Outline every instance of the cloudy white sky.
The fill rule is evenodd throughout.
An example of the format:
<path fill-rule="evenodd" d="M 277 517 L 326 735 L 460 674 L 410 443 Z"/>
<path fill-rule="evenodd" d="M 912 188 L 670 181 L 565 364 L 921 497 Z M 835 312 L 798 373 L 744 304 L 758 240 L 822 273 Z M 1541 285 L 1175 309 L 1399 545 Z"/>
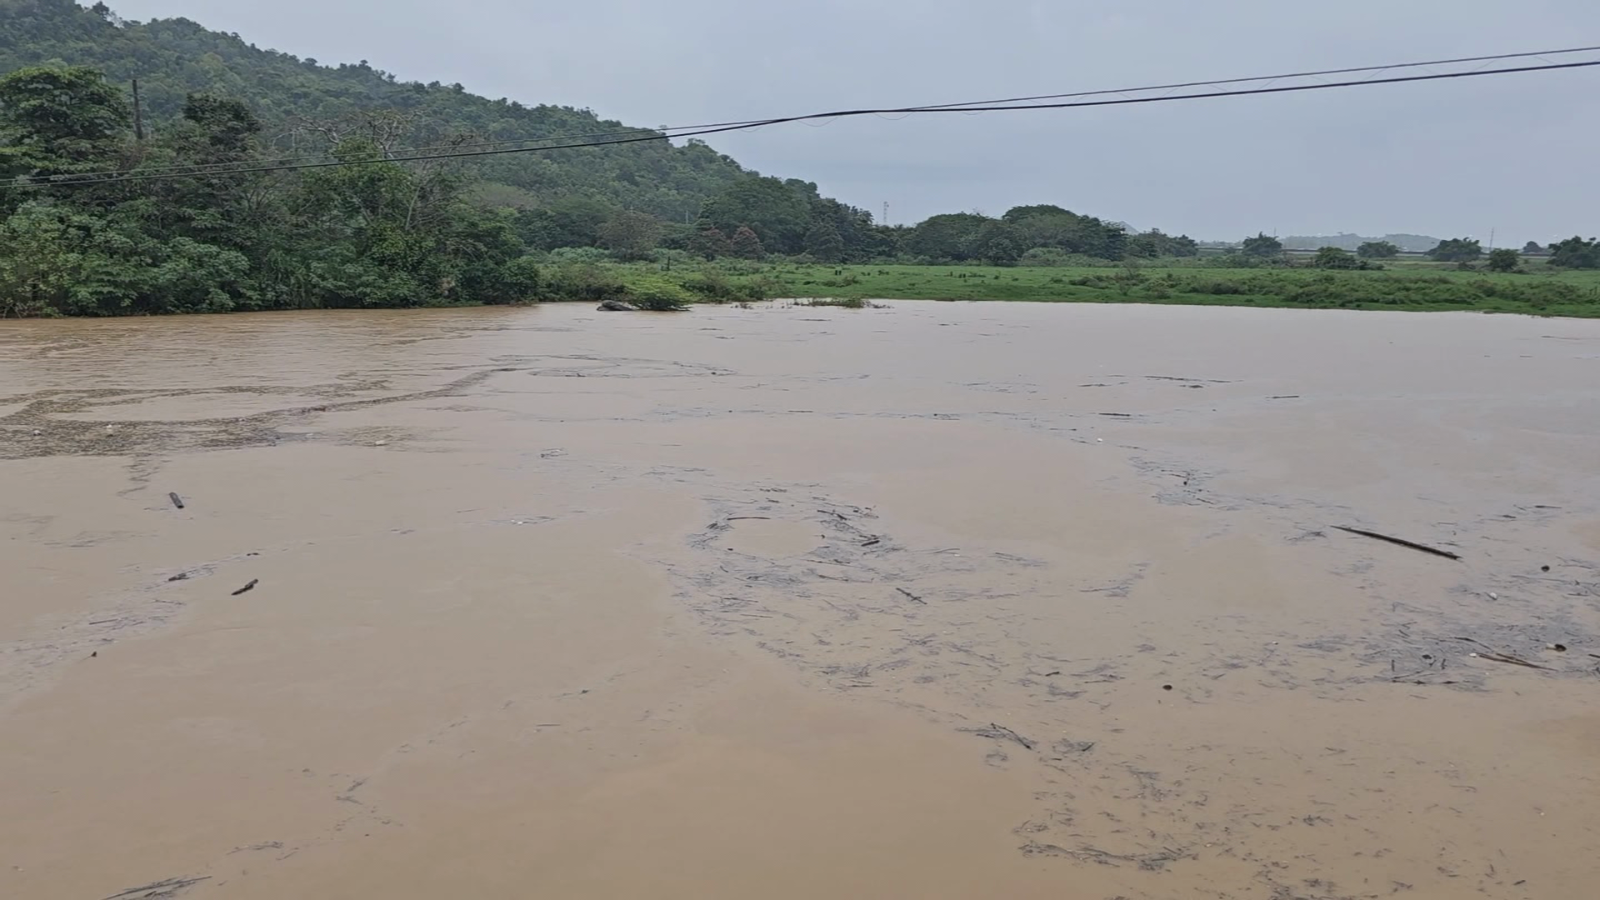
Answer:
<path fill-rule="evenodd" d="M 1590 0 L 1367 0 L 1315 3 L 1260 0 L 792 0 L 780 4 L 753 0 L 112 0 L 117 13 L 132 19 L 184 16 L 258 44 L 326 62 L 366 60 L 407 80 L 457 82 L 487 96 L 585 107 L 635 125 L 673 125 L 850 107 L 934 103 L 1600 44 L 1600 4 Z M 1015 204 L 1043 203 L 1203 238 L 1232 239 L 1261 230 L 1286 234 L 1414 232 L 1499 238 L 1499 244 L 1599 233 L 1600 68 L 1410 85 L 1104 109 L 835 121 L 824 126 L 792 125 L 710 139 L 714 146 L 764 173 L 815 180 L 824 192 L 907 223 L 941 211 L 976 210 L 996 214 Z"/>

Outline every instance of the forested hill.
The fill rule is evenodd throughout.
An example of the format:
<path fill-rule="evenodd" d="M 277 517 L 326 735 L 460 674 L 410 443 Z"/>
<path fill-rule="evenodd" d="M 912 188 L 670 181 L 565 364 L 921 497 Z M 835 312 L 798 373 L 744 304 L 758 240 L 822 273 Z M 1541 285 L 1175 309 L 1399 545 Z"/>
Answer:
<path fill-rule="evenodd" d="M 468 134 L 485 141 L 543 138 L 619 130 L 624 124 L 600 119 L 588 110 L 490 99 L 468 93 L 462 86 L 405 82 L 366 63 L 333 66 L 253 46 L 239 36 L 215 32 L 186 19 L 124 22 L 102 3 L 87 9 L 70 0 L 0 0 L 0 73 L 55 61 L 96 68 L 124 89 L 137 77 L 149 126 L 157 133 L 178 121 L 189 93 L 202 93 L 244 100 L 268 127 L 263 137 L 288 147 L 282 134 L 291 123 L 327 122 L 378 109 L 411 115 L 410 132 L 421 137 Z M 680 222 L 699 213 L 703 202 L 745 173 L 735 161 L 698 142 L 678 148 L 662 142 L 512 155 L 481 160 L 474 165 L 498 205 L 539 206 L 559 198 L 580 196 Z"/>

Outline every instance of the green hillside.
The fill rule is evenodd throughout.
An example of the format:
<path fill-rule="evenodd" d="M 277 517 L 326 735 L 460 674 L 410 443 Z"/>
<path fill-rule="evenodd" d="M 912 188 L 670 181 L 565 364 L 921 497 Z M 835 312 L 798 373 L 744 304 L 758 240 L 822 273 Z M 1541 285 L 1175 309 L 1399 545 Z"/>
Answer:
<path fill-rule="evenodd" d="M 123 22 L 102 3 L 86 9 L 70 0 L 0 0 L 0 73 L 53 62 L 93 67 L 124 90 L 138 78 L 149 129 L 157 135 L 178 120 L 190 92 L 243 100 L 264 124 L 262 143 L 288 152 L 291 125 L 336 120 L 371 111 L 396 111 L 414 117 L 409 134 L 422 143 L 464 133 L 485 141 L 529 139 L 620 130 L 625 124 L 601 119 L 584 109 L 487 99 L 467 92 L 462 86 L 405 82 L 366 63 L 332 66 L 251 45 L 239 36 L 215 32 L 187 19 Z M 475 162 L 474 173 L 508 188 L 487 188 L 495 202 L 521 206 L 544 205 L 559 198 L 580 196 L 680 222 L 699 213 L 702 202 L 746 173 L 735 161 L 700 143 L 677 147 L 663 142 L 514 155 Z"/>

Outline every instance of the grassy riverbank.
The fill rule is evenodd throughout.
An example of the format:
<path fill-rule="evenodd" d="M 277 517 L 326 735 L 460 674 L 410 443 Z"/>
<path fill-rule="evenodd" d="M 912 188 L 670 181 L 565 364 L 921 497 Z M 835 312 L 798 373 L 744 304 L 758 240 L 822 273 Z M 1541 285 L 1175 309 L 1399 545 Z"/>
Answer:
<path fill-rule="evenodd" d="M 1545 269 L 1523 274 L 1500 274 L 1443 267 L 1408 267 L 1379 271 L 1331 271 L 1303 268 L 1219 268 L 1189 264 L 1062 268 L 864 265 L 832 266 L 789 264 L 725 263 L 664 271 L 656 264 L 605 265 L 604 272 L 634 290 L 680 295 L 686 301 L 719 302 L 778 297 L 850 300 L 890 299 L 1169 303 L 1173 304 L 1434 311 L 1459 310 L 1600 318 L 1600 271 L 1567 272 Z M 555 289 L 562 279 L 558 269 L 552 269 L 548 285 Z"/>

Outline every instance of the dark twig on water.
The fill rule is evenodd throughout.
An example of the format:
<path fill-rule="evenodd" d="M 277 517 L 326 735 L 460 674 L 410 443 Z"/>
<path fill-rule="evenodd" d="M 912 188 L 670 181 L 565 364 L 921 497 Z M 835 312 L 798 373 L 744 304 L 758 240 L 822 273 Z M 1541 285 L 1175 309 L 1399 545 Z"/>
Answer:
<path fill-rule="evenodd" d="M 736 516 L 732 517 L 728 517 L 725 521 L 729 522 L 747 520 L 770 520 L 772 517 L 764 516 Z"/>
<path fill-rule="evenodd" d="M 986 728 L 972 729 L 962 729 L 979 736 L 992 739 L 1013 741 L 1027 749 L 1032 751 L 1035 747 L 1035 742 L 1021 735 L 1009 728 L 991 722 Z"/>
<path fill-rule="evenodd" d="M 105 900 L 137 900 L 141 898 L 172 897 L 179 891 L 203 881 L 210 880 L 211 876 L 201 876 L 193 878 L 173 878 L 135 888 L 131 888 L 105 898 Z"/>
<path fill-rule="evenodd" d="M 878 537 L 873 537 L 862 542 L 859 546 L 866 547 L 870 547 L 881 543 L 882 539 Z"/>
<path fill-rule="evenodd" d="M 1333 528 L 1349 533 L 1387 542 L 1419 551 L 1453 560 L 1461 560 L 1460 556 L 1455 553 L 1404 539 L 1365 530 L 1344 526 L 1332 526 Z"/>
<path fill-rule="evenodd" d="M 920 604 L 926 605 L 925 600 L 921 597 L 903 588 L 898 587 L 895 589 L 913 602 Z"/>
<path fill-rule="evenodd" d="M 178 509 L 181 510 L 185 508 L 185 503 L 176 492 L 169 492 L 169 497 L 174 506 Z"/>
<path fill-rule="evenodd" d="M 232 596 L 239 596 L 254 589 L 259 582 L 259 579 L 252 579 L 242 587 L 232 592 Z"/>
<path fill-rule="evenodd" d="M 1549 667 L 1536 664 L 1512 655 L 1498 652 L 1482 642 L 1471 638 L 1463 637 L 1455 637 L 1454 640 L 1471 643 L 1484 648 L 1484 650 L 1476 654 L 1479 658 L 1541 670 L 1550 671 Z"/>

